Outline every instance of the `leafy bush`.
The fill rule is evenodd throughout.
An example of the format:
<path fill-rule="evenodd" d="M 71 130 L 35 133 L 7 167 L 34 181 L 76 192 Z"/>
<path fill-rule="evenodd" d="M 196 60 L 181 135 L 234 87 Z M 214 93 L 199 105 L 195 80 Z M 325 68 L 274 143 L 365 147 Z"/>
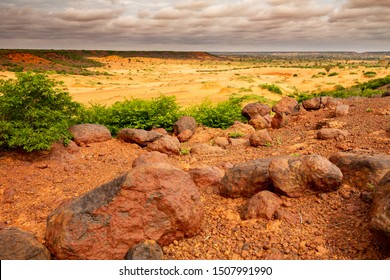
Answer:
<path fill-rule="evenodd" d="M 179 116 L 179 107 L 176 102 L 174 96 L 161 96 L 151 100 L 133 99 L 122 102 L 117 102 L 110 107 L 99 105 L 94 105 L 90 108 L 84 109 L 79 122 L 92 123 L 98 123 L 107 126 L 114 135 L 122 128 L 127 128 L 150 129 L 156 127 L 162 127 L 169 131 L 172 130 L 172 126 Z"/>
<path fill-rule="evenodd" d="M 242 115 L 241 110 L 242 112 L 241 104 L 246 98 L 245 96 L 239 97 L 232 96 L 226 101 L 221 102 L 217 104 L 212 104 L 211 101 L 207 100 L 200 104 L 189 108 L 187 113 L 195 118 L 197 122 L 206 126 L 216 128 L 220 128 L 225 129 L 229 127 L 236 121 L 246 121 Z"/>
<path fill-rule="evenodd" d="M 364 75 L 366 77 L 375 77 L 377 73 L 372 71 L 367 71 L 369 72 L 365 72 Z"/>
<path fill-rule="evenodd" d="M 282 92 L 279 86 L 272 84 L 264 84 L 260 85 L 261 88 L 269 90 L 271 92 L 278 94 L 282 94 Z"/>
<path fill-rule="evenodd" d="M 329 74 L 328 77 L 336 76 L 339 74 L 337 72 L 333 72 Z"/>
<path fill-rule="evenodd" d="M 29 72 L 27 73 L 16 73 L 17 80 L 0 80 L 0 147 L 5 148 L 21 148 L 26 151 L 41 150 L 46 150 L 56 141 L 61 140 L 66 143 L 73 136 L 69 133 L 68 128 L 74 121 L 80 107 L 80 105 L 72 101 L 68 93 L 59 88 L 60 83 L 49 79 L 45 74 L 34 74 Z"/>

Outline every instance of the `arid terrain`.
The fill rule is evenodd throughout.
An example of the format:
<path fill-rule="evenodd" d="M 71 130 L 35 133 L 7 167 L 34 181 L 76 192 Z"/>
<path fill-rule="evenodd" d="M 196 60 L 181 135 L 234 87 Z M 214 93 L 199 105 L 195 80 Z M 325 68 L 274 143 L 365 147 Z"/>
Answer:
<path fill-rule="evenodd" d="M 165 259 L 373 259 L 388 259 L 390 254 L 367 228 L 371 204 L 367 191 L 344 184 L 338 191 L 295 198 L 281 197 L 283 201 L 282 209 L 294 214 L 297 219 L 289 221 L 278 219 L 268 221 L 264 219 L 241 220 L 240 214 L 246 199 L 242 198 L 232 199 L 210 194 L 201 194 L 205 209 L 205 217 L 201 232 L 194 237 L 178 240 L 163 248 Z M 281 62 L 259 62 L 218 59 L 186 59 L 106 56 L 93 58 L 105 65 L 88 69 L 111 74 L 85 76 L 65 74 L 52 74 L 56 79 L 64 81 L 66 87 L 76 101 L 86 104 L 93 102 L 109 104 L 129 98 L 149 98 L 161 95 L 175 95 L 179 104 L 186 106 L 198 103 L 207 98 L 215 102 L 227 99 L 232 93 L 260 95 L 276 103 L 282 96 L 261 88 L 260 84 L 276 84 L 282 89 L 284 95 L 300 92 L 314 92 L 333 88 L 337 85 L 348 86 L 369 80 L 363 75 L 363 71 L 375 71 L 378 77 L 389 75 L 390 69 L 384 67 L 366 68 L 373 61 L 357 62 L 355 68 L 346 67 L 334 68 L 329 72 L 338 72 L 337 76 L 317 75 L 325 69 L 284 67 Z M 0 227 L 17 227 L 31 232 L 44 244 L 47 216 L 65 200 L 79 196 L 118 176 L 122 172 L 130 170 L 133 160 L 147 151 L 137 145 L 123 142 L 114 138 L 105 142 L 89 144 L 70 151 L 58 144 L 50 151 L 28 153 L 16 151 L 0 152 Z M 230 166 L 252 160 L 272 156 L 317 154 L 327 158 L 334 153 L 356 151 L 371 154 L 390 154 L 390 97 L 376 98 L 351 98 L 341 101 L 350 106 L 348 115 L 334 119 L 332 110 L 326 109 L 305 112 L 291 118 L 288 125 L 279 129 L 268 129 L 272 139 L 271 145 L 258 147 L 229 145 L 222 154 L 193 154 L 169 156 L 169 162 L 185 171 L 198 166 L 216 166 L 225 170 Z M 318 124 L 328 119 L 334 120 L 351 134 L 343 140 L 318 140 L 315 136 Z M 180 144 L 189 150 L 197 143 L 211 144 L 216 136 L 228 137 L 228 131 L 203 127 L 198 127 L 194 136 L 188 142 Z M 12 72 L 2 71 L 0 78 L 14 77 Z M 46 63 L 36 58 L 33 63 Z"/>

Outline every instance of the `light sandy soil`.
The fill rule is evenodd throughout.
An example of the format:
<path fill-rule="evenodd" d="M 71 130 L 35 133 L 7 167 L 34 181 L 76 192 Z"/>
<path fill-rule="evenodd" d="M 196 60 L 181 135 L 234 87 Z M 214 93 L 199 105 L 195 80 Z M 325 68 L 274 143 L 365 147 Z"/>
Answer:
<path fill-rule="evenodd" d="M 363 76 L 364 71 L 375 71 L 379 78 L 390 74 L 390 69 L 380 68 L 367 68 L 363 65 L 353 69 L 340 69 L 336 67 L 329 72 L 338 72 L 337 76 L 330 77 L 317 74 L 325 69 L 301 68 L 293 68 L 281 65 L 268 65 L 264 63 L 259 63 L 218 60 L 212 61 L 166 59 L 150 58 L 123 58 L 115 56 L 94 59 L 107 64 L 101 68 L 88 68 L 95 71 L 108 72 L 112 76 L 88 76 L 66 75 L 53 75 L 56 79 L 64 81 L 66 87 L 75 100 L 84 104 L 97 103 L 110 105 L 117 101 L 134 98 L 153 98 L 161 95 L 176 96 L 178 103 L 183 106 L 189 106 L 201 102 L 205 99 L 209 99 L 214 102 L 225 100 L 232 94 L 254 94 L 266 97 L 272 101 L 278 100 L 282 97 L 258 86 L 262 84 L 274 84 L 280 87 L 284 94 L 292 94 L 296 92 L 314 92 L 331 89 L 338 85 L 346 87 L 370 80 Z"/>

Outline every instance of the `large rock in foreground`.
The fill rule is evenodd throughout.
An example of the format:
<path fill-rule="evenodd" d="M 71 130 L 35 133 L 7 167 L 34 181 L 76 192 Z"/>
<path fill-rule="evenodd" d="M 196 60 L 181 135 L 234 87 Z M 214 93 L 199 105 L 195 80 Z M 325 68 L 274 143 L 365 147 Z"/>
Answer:
<path fill-rule="evenodd" d="M 332 162 L 340 168 L 344 176 L 345 183 L 358 188 L 362 190 L 372 190 L 372 188 L 376 186 L 386 173 L 390 171 L 390 155 L 380 154 L 373 155 L 365 154 L 342 153 L 338 153 L 330 156 L 330 161 Z"/>
<path fill-rule="evenodd" d="M 371 215 L 371 220 L 369 224 L 369 228 L 390 246 L 390 172 L 388 172 L 379 183 L 373 198 L 373 203 Z"/>
<path fill-rule="evenodd" d="M 91 143 L 108 141 L 112 138 L 110 132 L 108 128 L 102 125 L 96 124 L 77 124 L 79 125 L 74 125 L 68 129 L 72 133 L 74 141 L 79 146 Z"/>
<path fill-rule="evenodd" d="M 16 228 L 6 228 L 1 230 L 0 231 L 0 260 L 50 260 L 51 258 L 50 252 L 35 238 L 33 234 L 25 231 L 20 230 Z"/>
<path fill-rule="evenodd" d="M 46 238 L 46 244 L 54 256 L 59 259 L 124 259 L 129 248 L 147 239 L 156 240 L 161 246 L 166 245 L 177 239 L 192 236 L 198 233 L 202 224 L 204 211 L 199 192 L 189 174 L 165 163 L 157 163 L 152 165 L 144 164 L 132 169 L 127 175 L 123 175 L 112 181 L 95 189 L 90 192 L 59 207 L 49 215 L 47 223 Z"/>
<path fill-rule="evenodd" d="M 337 190 L 342 184 L 343 175 L 339 169 L 327 159 L 317 155 L 307 155 L 309 156 L 295 157 L 283 157 L 277 158 L 270 162 L 269 167 L 269 173 L 273 183 L 275 191 L 290 197 L 299 197 L 316 191 L 323 192 L 327 192 Z"/>

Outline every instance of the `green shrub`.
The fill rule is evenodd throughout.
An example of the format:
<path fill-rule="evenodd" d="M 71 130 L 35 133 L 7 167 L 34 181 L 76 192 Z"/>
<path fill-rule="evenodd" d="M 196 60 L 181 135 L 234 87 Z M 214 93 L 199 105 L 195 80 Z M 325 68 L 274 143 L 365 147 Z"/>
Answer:
<path fill-rule="evenodd" d="M 333 72 L 329 74 L 328 77 L 336 76 L 339 74 L 337 72 Z"/>
<path fill-rule="evenodd" d="M 241 137 L 244 136 L 244 133 L 240 132 L 230 132 L 228 136 L 230 137 L 228 138 L 232 138 L 236 139 Z"/>
<path fill-rule="evenodd" d="M 150 129 L 156 127 L 162 127 L 169 131 L 172 130 L 173 123 L 179 118 L 179 107 L 176 102 L 174 96 L 161 96 L 151 100 L 133 99 L 122 102 L 117 102 L 110 107 L 99 105 L 94 105 L 91 107 L 84 110 L 79 122 L 92 123 L 98 123 L 107 126 L 114 135 L 122 128 L 127 128 Z"/>
<path fill-rule="evenodd" d="M 73 124 L 80 108 L 79 104 L 72 101 L 68 93 L 59 88 L 60 83 L 49 79 L 45 74 L 34 74 L 29 72 L 27 73 L 16 73 L 17 80 L 0 80 L 0 147 L 10 149 L 17 148 L 21 148 L 29 152 L 35 150 L 44 150 L 49 149 L 54 142 L 61 140 L 66 143 L 72 136 L 68 130 L 69 126 Z"/>
<path fill-rule="evenodd" d="M 241 104 L 247 97 L 238 97 L 232 96 L 226 101 L 221 102 L 217 104 L 212 104 L 211 101 L 207 100 L 198 105 L 192 107 L 187 110 L 187 114 L 191 115 L 196 119 L 197 123 L 202 124 L 209 127 L 226 129 L 232 125 L 236 121 L 246 121 L 242 115 L 241 110 L 242 112 Z"/>
<path fill-rule="evenodd" d="M 264 84 L 260 85 L 261 88 L 269 90 L 271 92 L 278 94 L 282 94 L 282 92 L 279 86 L 272 84 Z"/>
<path fill-rule="evenodd" d="M 365 72 L 364 75 L 366 77 L 374 77 L 378 74 L 377 73 L 372 71 L 367 71 L 369 72 Z"/>

